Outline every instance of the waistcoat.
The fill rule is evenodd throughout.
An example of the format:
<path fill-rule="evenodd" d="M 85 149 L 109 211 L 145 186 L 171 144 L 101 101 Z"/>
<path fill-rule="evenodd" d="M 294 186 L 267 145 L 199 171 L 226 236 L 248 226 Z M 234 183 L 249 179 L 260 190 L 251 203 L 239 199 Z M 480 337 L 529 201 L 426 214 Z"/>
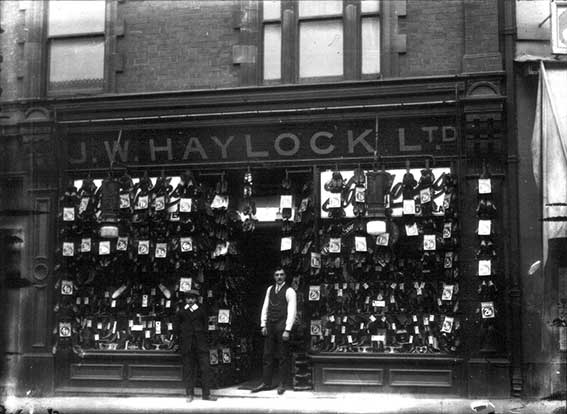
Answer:
<path fill-rule="evenodd" d="M 286 283 L 284 283 L 276 295 L 276 285 L 272 286 L 269 296 L 268 314 L 267 318 L 268 322 L 275 323 L 285 321 L 287 318 L 287 307 L 286 292 L 288 287 Z"/>

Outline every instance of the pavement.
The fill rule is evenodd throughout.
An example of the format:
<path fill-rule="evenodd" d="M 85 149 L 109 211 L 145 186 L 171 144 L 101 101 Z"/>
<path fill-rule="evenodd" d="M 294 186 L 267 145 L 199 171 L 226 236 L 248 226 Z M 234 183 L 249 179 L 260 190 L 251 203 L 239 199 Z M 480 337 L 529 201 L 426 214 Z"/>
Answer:
<path fill-rule="evenodd" d="M 552 401 L 538 400 L 528 401 L 516 399 L 490 399 L 495 411 L 473 411 L 470 404 L 481 405 L 487 401 L 458 398 L 438 398 L 418 397 L 412 395 L 364 393 L 326 393 L 310 391 L 287 391 L 283 396 L 278 396 L 275 389 L 251 395 L 250 390 L 243 390 L 235 387 L 216 390 L 212 393 L 219 398 L 215 402 L 201 400 L 198 395 L 193 402 L 188 403 L 184 396 L 58 396 L 46 398 L 4 397 L 2 404 L 5 408 L 5 413 L 0 408 L 0 414 L 106 414 L 155 413 L 172 414 L 185 413 L 296 413 L 339 414 L 345 413 L 360 414 L 374 413 L 379 414 L 474 414 L 488 414 L 492 412 L 496 414 L 565 414 L 567 410 L 565 401 Z"/>

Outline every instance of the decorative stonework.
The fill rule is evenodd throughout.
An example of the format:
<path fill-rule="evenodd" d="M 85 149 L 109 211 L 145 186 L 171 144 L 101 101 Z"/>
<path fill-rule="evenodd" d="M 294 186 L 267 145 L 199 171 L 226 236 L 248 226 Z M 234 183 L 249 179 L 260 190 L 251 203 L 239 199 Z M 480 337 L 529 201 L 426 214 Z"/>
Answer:
<path fill-rule="evenodd" d="M 32 270 L 32 274 L 35 280 L 40 282 L 46 280 L 49 274 L 49 271 L 46 258 L 39 258 L 39 257 L 34 259 L 34 265 Z"/>

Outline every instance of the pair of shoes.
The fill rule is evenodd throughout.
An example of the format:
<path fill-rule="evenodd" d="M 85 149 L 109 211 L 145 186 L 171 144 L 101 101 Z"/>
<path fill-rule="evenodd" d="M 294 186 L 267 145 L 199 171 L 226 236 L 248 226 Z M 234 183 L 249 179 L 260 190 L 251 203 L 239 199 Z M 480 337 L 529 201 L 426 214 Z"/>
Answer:
<path fill-rule="evenodd" d="M 251 393 L 255 393 L 266 390 L 269 390 L 270 388 L 267 384 L 263 383 L 261 383 L 261 384 L 251 390 Z"/>
<path fill-rule="evenodd" d="M 193 401 L 194 397 L 194 396 L 190 394 L 186 396 L 186 401 L 187 403 L 191 403 Z"/>
<path fill-rule="evenodd" d="M 284 394 L 284 393 L 286 389 L 285 385 L 281 384 L 280 384 L 277 389 L 277 394 L 280 395 Z"/>
<path fill-rule="evenodd" d="M 217 401 L 217 397 L 212 395 L 203 395 L 202 398 L 202 400 L 209 401 Z"/>

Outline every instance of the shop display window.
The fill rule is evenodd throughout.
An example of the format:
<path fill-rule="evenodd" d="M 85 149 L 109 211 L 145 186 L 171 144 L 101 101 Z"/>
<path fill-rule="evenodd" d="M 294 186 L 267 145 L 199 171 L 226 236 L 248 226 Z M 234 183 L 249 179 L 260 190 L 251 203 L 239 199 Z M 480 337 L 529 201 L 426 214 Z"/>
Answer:
<path fill-rule="evenodd" d="M 209 343 L 211 355 L 222 355 L 214 361 L 217 385 L 227 384 L 245 379 L 251 364 L 253 330 L 258 323 L 250 313 L 246 296 L 252 282 L 240 252 L 241 241 L 255 228 L 256 210 L 253 199 L 253 184 L 250 176 L 237 186 L 227 174 L 221 172 L 199 177 L 190 172 L 173 177 L 145 175 L 137 178 L 115 173 L 104 179 L 85 178 L 72 181 L 64 190 L 59 202 L 56 298 L 53 353 L 72 350 L 79 359 L 86 353 L 142 352 L 175 352 L 178 346 L 175 314 L 182 304 L 184 292 L 196 288 L 201 294 L 199 301 L 207 308 L 209 316 Z"/>
<path fill-rule="evenodd" d="M 289 282 L 298 294 L 298 316 L 294 329 L 294 350 L 316 353 L 458 353 L 462 318 L 459 306 L 459 224 L 457 218 L 456 177 L 449 168 L 391 169 L 384 172 L 389 179 L 382 185 L 384 194 L 371 194 L 367 179 L 370 170 L 358 167 L 352 170 L 276 170 L 185 173 L 171 176 L 146 174 L 132 178 L 126 172 L 99 179 L 82 178 L 71 181 L 59 200 L 56 300 L 55 350 L 71 349 L 79 356 L 87 352 L 174 352 L 176 348 L 175 314 L 184 292 L 197 288 L 209 313 L 209 336 L 211 363 L 221 382 L 245 378 L 256 356 L 260 355 L 258 327 L 260 304 L 273 267 L 284 266 Z M 382 197 L 385 209 L 375 209 L 371 203 Z"/>
<path fill-rule="evenodd" d="M 460 344 L 461 316 L 459 305 L 459 237 L 458 232 L 456 179 L 449 168 L 389 170 L 390 178 L 385 196 L 386 209 L 383 217 L 371 220 L 367 216 L 364 194 L 358 195 L 357 189 L 365 189 L 367 171 L 358 169 L 348 171 L 342 170 L 321 172 L 321 247 L 311 271 L 308 301 L 312 352 L 441 353 L 450 354 L 458 352 Z"/>

